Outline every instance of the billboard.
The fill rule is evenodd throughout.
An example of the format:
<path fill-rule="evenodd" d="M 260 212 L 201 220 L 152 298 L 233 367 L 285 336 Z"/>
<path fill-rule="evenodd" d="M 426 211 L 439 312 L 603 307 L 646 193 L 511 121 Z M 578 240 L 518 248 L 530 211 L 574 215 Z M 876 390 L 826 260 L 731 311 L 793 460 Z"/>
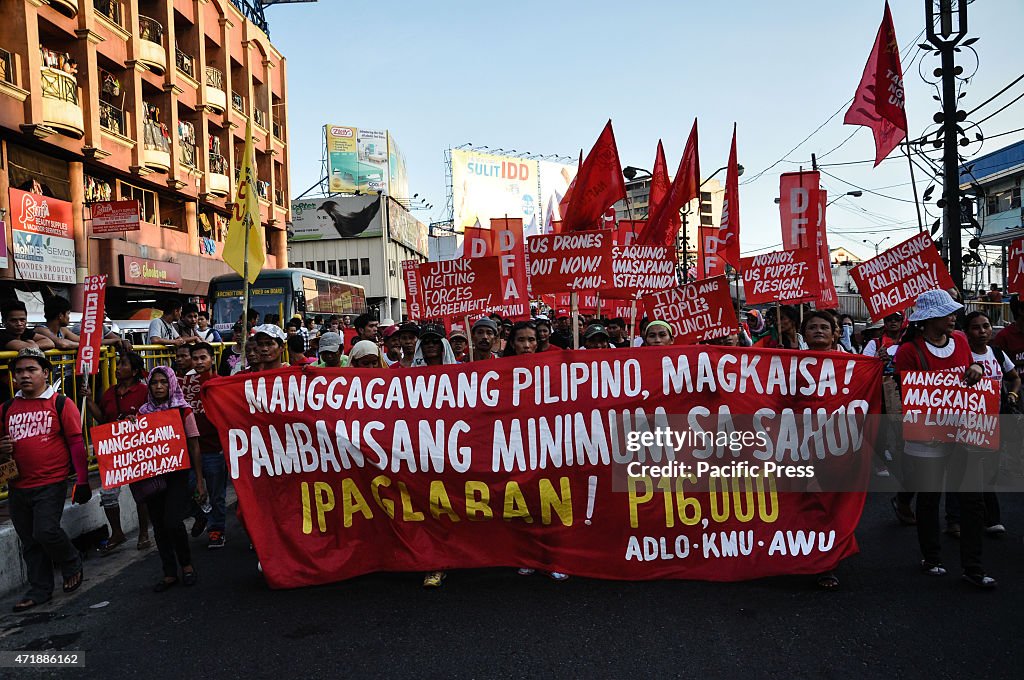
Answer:
<path fill-rule="evenodd" d="M 562 217 L 560 213 L 559 204 L 565 195 L 578 170 L 576 162 L 570 165 L 552 161 L 540 160 L 539 165 L 540 207 L 542 219 L 540 233 L 550 233 L 552 222 L 561 221 Z M 528 232 L 528 236 L 533 234 Z"/>
<path fill-rule="evenodd" d="M 76 253 L 72 220 L 72 203 L 11 188 L 9 194 L 12 221 L 11 225 L 16 278 L 57 283 L 76 284 Z"/>
<path fill-rule="evenodd" d="M 377 194 L 370 195 L 321 197 L 312 199 L 300 199 L 291 201 L 293 241 L 322 240 L 377 237 L 382 235 L 381 199 Z"/>
<path fill-rule="evenodd" d="M 388 191 L 389 169 L 388 134 L 386 130 L 358 128 L 349 126 L 325 125 L 325 132 L 328 156 L 329 188 L 330 193 L 344 193 Z"/>
<path fill-rule="evenodd" d="M 394 199 L 390 199 L 389 208 L 387 216 L 390 239 L 398 242 L 424 256 L 428 255 L 428 231 L 427 226 L 418 220 Z"/>
<path fill-rule="evenodd" d="M 411 197 L 408 186 L 408 180 L 406 162 L 405 158 L 390 131 L 387 132 L 389 176 L 389 181 L 388 194 L 392 196 L 404 199 Z"/>
<path fill-rule="evenodd" d="M 539 198 L 538 161 L 494 155 L 470 150 L 452 149 L 452 168 L 454 219 L 454 229 L 459 230 L 466 226 L 472 226 L 478 222 L 482 226 L 488 225 L 491 218 L 522 218 L 525 235 L 536 234 L 541 223 L 541 212 Z"/>

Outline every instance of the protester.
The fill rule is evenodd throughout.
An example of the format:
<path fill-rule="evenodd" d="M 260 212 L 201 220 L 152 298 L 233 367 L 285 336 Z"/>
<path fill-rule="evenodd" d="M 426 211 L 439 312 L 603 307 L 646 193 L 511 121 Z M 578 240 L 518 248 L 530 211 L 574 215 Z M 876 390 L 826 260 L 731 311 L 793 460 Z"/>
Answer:
<path fill-rule="evenodd" d="M 315 358 L 306 356 L 306 350 L 304 341 L 301 335 L 295 333 L 287 337 L 286 343 L 288 350 L 289 365 L 296 366 L 303 366 L 307 364 L 316 362 Z"/>
<path fill-rule="evenodd" d="M 157 547 L 160 555 L 164 577 L 152 588 L 156 592 L 163 592 L 179 583 L 178 568 L 181 567 L 181 580 L 187 587 L 197 583 L 197 574 L 192 562 L 191 551 L 184 521 L 192 509 L 193 499 L 189 483 L 189 470 L 178 470 L 133 483 L 133 491 L 148 507 Z M 140 408 L 140 414 L 153 413 L 175 408 L 181 413 L 191 466 L 196 475 L 196 491 L 202 504 L 207 498 L 199 447 L 199 433 L 194 414 L 185 399 L 172 368 L 159 365 L 150 372 L 148 385 L 149 391 L 147 403 Z"/>
<path fill-rule="evenodd" d="M 674 344 L 674 339 L 672 327 L 668 322 L 660 320 L 655 320 L 647 323 L 643 335 L 644 346 L 668 346 Z"/>
<path fill-rule="evenodd" d="M 196 329 L 195 333 L 200 341 L 210 343 L 222 343 L 223 339 L 220 333 L 214 328 L 210 327 L 210 316 L 209 312 L 204 310 L 198 313 Z"/>
<path fill-rule="evenodd" d="M 508 357 L 526 354 L 533 354 L 537 352 L 538 343 L 536 325 L 532 322 L 521 321 L 513 325 L 508 341 L 502 354 L 503 357 Z"/>
<path fill-rule="evenodd" d="M 966 384 L 974 384 L 984 375 L 985 367 L 973 360 L 969 344 L 963 333 L 955 331 L 956 313 L 964 308 L 945 291 L 933 290 L 921 294 L 916 301 L 910 319 L 913 325 L 907 330 L 895 356 L 897 376 L 909 371 L 949 371 L 962 374 Z M 967 463 L 965 452 L 949 443 L 908 441 L 905 445 L 904 469 L 905 483 L 909 490 L 917 492 L 916 524 L 922 557 L 921 572 L 934 576 L 946 575 L 946 570 L 942 563 L 939 521 L 939 504 L 944 478 L 946 492 L 956 491 L 964 475 Z M 964 580 L 980 588 L 994 588 L 997 584 L 995 580 L 985 574 L 981 561 L 984 512 L 984 502 L 981 492 L 960 490 L 961 527 L 960 554 Z"/>
<path fill-rule="evenodd" d="M 8 511 L 21 544 L 29 585 L 27 593 L 12 609 L 21 612 L 51 600 L 53 590 L 53 564 L 59 565 L 63 578 L 63 591 L 68 594 L 79 588 L 83 577 L 81 556 L 61 527 L 69 468 L 73 468 L 76 476 L 72 503 L 85 504 L 91 499 L 86 451 L 82 436 L 81 416 L 74 402 L 57 393 L 47 382 L 51 363 L 39 348 L 25 347 L 10 363 L 9 369 L 19 390 L 13 398 L 3 403 L 0 442 L 0 459 L 13 458 L 18 467 L 18 476 L 9 482 Z"/>
<path fill-rule="evenodd" d="M 572 349 L 574 346 L 569 315 L 567 310 L 558 310 L 556 316 L 554 330 L 550 336 L 550 343 L 555 345 L 563 349 Z"/>
<path fill-rule="evenodd" d="M 882 331 L 880 336 L 865 343 L 863 354 L 867 356 L 875 356 L 885 362 L 884 373 L 890 375 L 895 371 L 892 361 L 903 332 L 902 327 L 904 316 L 899 312 L 894 312 L 884 317 Z"/>
<path fill-rule="evenodd" d="M 0 309 L 4 326 L 0 333 L 0 349 L 8 351 L 17 351 L 27 348 L 46 350 L 54 349 L 54 343 L 49 339 L 28 328 L 28 318 L 26 304 L 18 300 L 12 300 L 3 305 Z"/>
<path fill-rule="evenodd" d="M 610 346 L 610 338 L 608 332 L 602 324 L 593 323 L 588 326 L 584 334 L 584 347 L 589 350 L 598 349 L 608 349 Z"/>
<path fill-rule="evenodd" d="M 135 418 L 148 396 L 148 388 L 145 382 L 146 371 L 141 356 L 133 352 L 126 352 L 119 357 L 116 367 L 116 384 L 104 391 L 98 405 L 94 400 L 87 380 L 79 392 L 84 398 L 85 407 L 97 424 Z M 110 554 L 126 541 L 121 522 L 119 500 L 121 489 L 120 485 L 111 489 L 100 488 L 100 502 L 111 530 L 108 540 L 101 550 L 101 554 Z M 150 548 L 148 511 L 144 503 L 135 502 L 139 521 L 139 531 L 136 549 L 143 550 Z"/>
<path fill-rule="evenodd" d="M 469 339 L 465 331 L 460 329 L 453 329 L 449 336 L 449 341 L 456 358 L 460 363 L 468 360 L 468 355 L 467 351 L 469 344 Z"/>
<path fill-rule="evenodd" d="M 835 351 L 835 336 L 837 325 L 835 317 L 826 311 L 812 311 L 805 314 L 801 331 L 808 350 L 815 351 Z"/>
<path fill-rule="evenodd" d="M 839 315 L 840 331 L 839 345 L 847 352 L 852 353 L 857 353 L 857 348 L 854 342 L 854 330 L 855 326 L 853 318 L 847 314 L 843 314 Z"/>
<path fill-rule="evenodd" d="M 997 347 L 1007 354 L 1015 364 L 1019 372 L 1024 370 L 1024 303 L 1017 295 L 1010 298 L 1009 306 L 1014 318 L 1013 323 L 1005 326 L 991 342 L 992 347 Z"/>
<path fill-rule="evenodd" d="M 985 369 L 984 377 L 992 379 L 1003 386 L 1000 413 L 1011 414 L 1019 412 L 1019 393 L 1021 385 L 1021 379 L 1013 361 L 998 347 L 990 346 L 992 332 L 991 321 L 985 311 L 974 311 L 965 316 L 965 330 L 974 361 L 980 363 Z M 992 491 L 985 491 L 983 496 L 984 504 L 984 526 L 987 533 L 995 535 L 1003 534 L 1007 531 L 1001 520 L 1001 514 L 997 495 Z M 983 457 L 987 486 L 993 486 L 999 473 L 999 453 L 977 451 L 978 455 Z M 1003 438 L 1009 434 L 1004 432 Z M 947 501 L 947 515 L 949 509 Z"/>
<path fill-rule="evenodd" d="M 49 339 L 57 350 L 68 350 L 77 349 L 79 345 L 79 336 L 69 330 L 70 320 L 71 303 L 65 298 L 58 296 L 52 296 L 44 301 L 44 311 L 45 325 L 39 326 L 35 329 L 35 333 Z"/>
<path fill-rule="evenodd" d="M 419 326 L 413 322 L 405 322 L 399 326 L 397 334 L 398 336 L 398 342 L 402 351 L 402 355 L 400 359 L 392 364 L 393 367 L 402 367 L 406 368 L 411 367 L 415 353 L 419 332 Z"/>
<path fill-rule="evenodd" d="M 262 367 L 260 359 L 260 355 L 255 336 L 249 336 L 245 341 L 243 348 L 245 361 L 239 361 L 232 370 L 232 374 L 243 372 L 256 372 L 260 371 Z"/>
<path fill-rule="evenodd" d="M 319 351 L 318 349 L 319 360 L 316 366 L 321 367 L 341 367 L 349 365 L 350 357 L 344 355 L 341 350 L 343 342 L 343 338 L 340 334 L 333 332 L 325 332 L 319 339 Z"/>
<path fill-rule="evenodd" d="M 535 329 L 537 341 L 536 353 L 554 351 L 564 351 L 561 347 L 552 343 L 551 340 L 552 332 L 551 323 L 547 316 L 541 315 L 535 321 Z"/>
<path fill-rule="evenodd" d="M 177 325 L 181 315 L 182 305 L 180 301 L 174 298 L 167 298 L 161 302 L 159 308 L 162 312 L 162 316 L 153 319 L 150 323 L 148 332 L 147 343 L 153 345 L 168 345 L 179 346 L 198 340 L 194 337 L 181 337 Z"/>
<path fill-rule="evenodd" d="M 185 303 L 181 309 L 181 314 L 176 326 L 179 336 L 185 338 L 197 338 L 187 342 L 195 342 L 199 340 L 198 331 L 198 323 L 199 311 L 198 306 L 193 303 Z"/>
<path fill-rule="evenodd" d="M 496 323 L 491 319 L 487 317 L 483 317 L 473 324 L 471 333 L 473 346 L 471 352 L 471 361 L 487 360 L 497 358 L 498 355 L 494 352 L 494 347 L 497 341 L 498 328 Z"/>
<path fill-rule="evenodd" d="M 449 365 L 458 363 L 451 347 L 444 335 L 444 327 L 436 324 L 426 324 L 420 329 L 419 338 L 414 351 L 412 367 L 425 366 Z"/>
<path fill-rule="evenodd" d="M 376 342 L 379 322 L 368 314 L 362 314 L 354 319 L 352 326 L 356 329 L 358 340 L 368 340 Z"/>
<path fill-rule="evenodd" d="M 390 324 L 381 331 L 381 333 L 386 351 L 383 357 L 385 364 L 389 367 L 401 360 L 403 353 L 398 334 L 399 326 L 395 324 Z"/>
<path fill-rule="evenodd" d="M 379 346 L 374 342 L 367 340 L 361 340 L 354 345 L 349 355 L 349 366 L 356 368 L 385 368 L 382 358 Z M 391 368 L 398 368 L 400 364 L 396 364 Z"/>
<path fill-rule="evenodd" d="M 187 377 L 183 389 L 186 399 L 191 407 L 199 434 L 198 444 L 202 467 L 203 479 L 205 480 L 210 506 L 204 525 L 208 533 L 208 549 L 218 549 L 225 546 L 227 473 L 225 460 L 217 429 L 207 418 L 201 395 L 202 385 L 217 376 L 213 369 L 215 353 L 213 347 L 207 343 L 197 343 L 191 347 L 194 369 L 194 374 Z M 192 533 L 197 536 L 194 525 Z"/>
<path fill-rule="evenodd" d="M 271 324 L 263 324 L 254 329 L 254 337 L 256 349 L 256 361 L 258 362 L 260 371 L 274 370 L 283 366 L 282 358 L 286 336 L 284 331 L 278 326 Z"/>
<path fill-rule="evenodd" d="M 771 314 L 775 324 L 770 326 L 770 333 L 762 339 L 761 345 L 766 348 L 801 349 L 808 349 L 804 339 L 797 331 L 799 320 L 799 312 L 794 307 L 787 305 L 782 305 L 777 308 L 779 311 L 779 315 Z"/>
<path fill-rule="evenodd" d="M 192 371 L 193 367 L 192 362 L 191 349 L 189 345 L 180 345 L 176 347 L 175 353 L 174 368 L 176 376 L 180 379 Z"/>

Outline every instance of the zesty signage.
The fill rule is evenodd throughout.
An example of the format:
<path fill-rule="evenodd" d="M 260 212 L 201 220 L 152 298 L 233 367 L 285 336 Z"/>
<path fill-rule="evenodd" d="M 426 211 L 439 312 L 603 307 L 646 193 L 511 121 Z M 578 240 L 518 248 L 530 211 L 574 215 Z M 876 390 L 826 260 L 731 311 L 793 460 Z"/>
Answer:
<path fill-rule="evenodd" d="M 127 285 L 133 285 L 177 289 L 181 287 L 182 276 L 181 265 L 176 263 L 157 261 L 125 255 L 121 255 L 121 266 L 122 284 Z"/>

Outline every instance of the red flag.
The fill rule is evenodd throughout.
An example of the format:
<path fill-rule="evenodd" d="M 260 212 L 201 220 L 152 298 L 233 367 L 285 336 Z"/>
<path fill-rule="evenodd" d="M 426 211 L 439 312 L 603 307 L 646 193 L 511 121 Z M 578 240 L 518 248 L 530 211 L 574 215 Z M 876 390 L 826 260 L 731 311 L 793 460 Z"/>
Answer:
<path fill-rule="evenodd" d="M 640 236 L 639 241 L 640 245 L 673 245 L 678 232 L 679 213 L 683 206 L 699 196 L 700 181 L 697 120 L 695 119 L 677 171 L 668 194 L 657 207 Z"/>
<path fill-rule="evenodd" d="M 721 227 L 719 231 L 719 253 L 725 261 L 735 268 L 739 267 L 740 253 L 740 217 L 738 192 L 739 176 L 737 158 L 736 125 L 734 122 L 734 129 L 727 169 L 726 182 L 721 220 Z"/>
<path fill-rule="evenodd" d="M 899 51 L 889 5 L 886 1 L 883 19 L 852 104 L 844 117 L 844 124 L 867 126 L 872 129 L 876 146 L 875 167 L 906 137 L 907 122 L 904 106 L 904 92 L 903 75 L 899 57 Z"/>
<path fill-rule="evenodd" d="M 648 217 L 654 214 L 656 208 L 663 200 L 668 193 L 670 186 L 670 180 L 667 168 L 667 163 L 662 142 L 660 139 L 657 148 L 656 157 L 649 186 Z"/>
<path fill-rule="evenodd" d="M 725 274 L 725 261 L 721 256 L 722 244 L 720 230 L 712 226 L 698 226 L 698 232 L 699 240 L 698 244 L 697 279 L 706 279 Z"/>
<path fill-rule="evenodd" d="M 551 220 L 551 228 L 549 233 L 561 233 L 564 218 L 567 213 L 569 205 L 577 180 L 580 176 L 579 171 L 582 167 L 583 163 L 582 149 L 580 150 L 577 172 L 568 186 L 565 194 L 559 202 L 559 220 Z"/>
<path fill-rule="evenodd" d="M 598 229 L 602 224 L 602 216 L 607 208 L 626 197 L 625 186 L 610 119 L 594 146 L 581 165 L 573 189 L 572 198 L 563 214 L 562 232 L 568 232 Z"/>

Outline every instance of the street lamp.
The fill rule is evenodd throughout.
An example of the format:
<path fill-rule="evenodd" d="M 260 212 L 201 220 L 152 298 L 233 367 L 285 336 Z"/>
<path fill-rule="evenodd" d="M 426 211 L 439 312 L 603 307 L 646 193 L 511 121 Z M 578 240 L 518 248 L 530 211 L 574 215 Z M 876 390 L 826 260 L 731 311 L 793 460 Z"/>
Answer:
<path fill-rule="evenodd" d="M 880 245 L 892 237 L 888 236 L 876 242 L 867 239 L 863 239 L 862 242 L 874 246 L 875 250 L 876 258 L 879 254 Z"/>
<path fill-rule="evenodd" d="M 847 197 L 855 197 L 860 198 L 863 194 L 863 192 L 859 190 L 854 190 L 841 195 L 828 202 L 825 207 L 827 207 L 840 200 Z M 780 204 L 780 199 L 781 198 L 777 197 L 773 199 L 775 204 Z"/>

